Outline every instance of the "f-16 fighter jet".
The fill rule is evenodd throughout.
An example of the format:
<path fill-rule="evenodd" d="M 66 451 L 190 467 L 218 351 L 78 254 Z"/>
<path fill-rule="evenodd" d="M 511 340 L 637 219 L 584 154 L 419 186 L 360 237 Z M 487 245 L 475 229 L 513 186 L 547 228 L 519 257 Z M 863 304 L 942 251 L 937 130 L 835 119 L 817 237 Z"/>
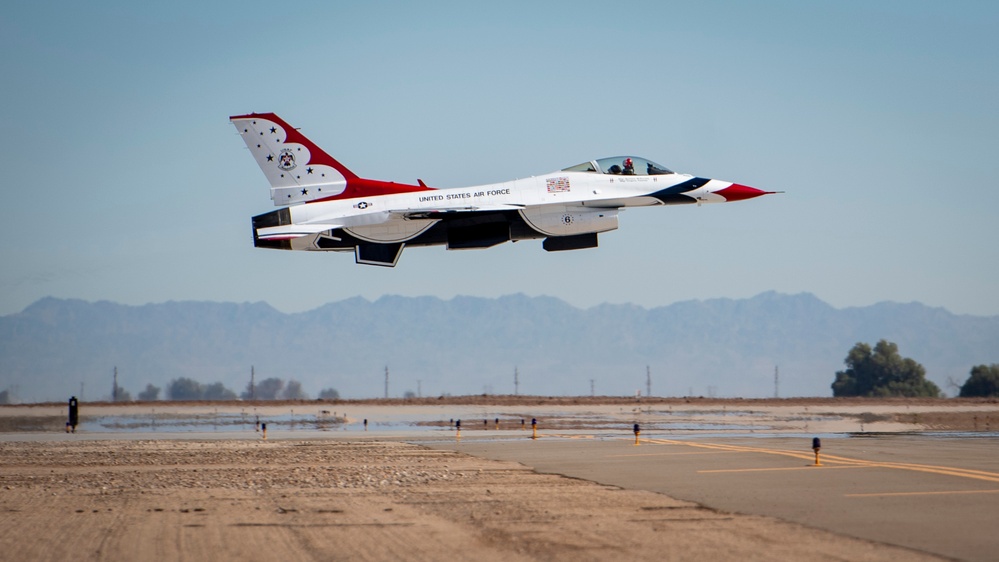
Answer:
<path fill-rule="evenodd" d="M 458 188 L 434 189 L 420 180 L 414 185 L 360 178 L 274 113 L 238 115 L 230 118 L 271 185 L 271 199 L 280 209 L 252 217 L 253 238 L 255 247 L 291 250 L 354 252 L 356 263 L 395 267 L 405 246 L 443 245 L 450 250 L 487 248 L 509 241 L 543 238 L 543 248 L 550 252 L 598 247 L 598 234 L 618 229 L 619 211 L 628 207 L 714 203 L 737 201 L 773 193 L 735 183 L 678 173 L 650 160 L 634 156 L 622 156 L 592 160 L 554 172 L 500 183 Z"/>

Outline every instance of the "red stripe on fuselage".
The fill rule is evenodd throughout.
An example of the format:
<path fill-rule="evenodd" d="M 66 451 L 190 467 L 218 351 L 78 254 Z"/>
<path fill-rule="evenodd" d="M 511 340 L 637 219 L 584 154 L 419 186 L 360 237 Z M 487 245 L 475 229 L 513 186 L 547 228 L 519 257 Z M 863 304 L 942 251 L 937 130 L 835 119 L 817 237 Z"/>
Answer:
<path fill-rule="evenodd" d="M 424 186 L 403 184 L 360 178 L 347 179 L 347 186 L 343 192 L 334 196 L 315 200 L 307 203 L 312 203 L 335 200 L 367 197 L 423 191 L 433 191 L 434 189 Z"/>

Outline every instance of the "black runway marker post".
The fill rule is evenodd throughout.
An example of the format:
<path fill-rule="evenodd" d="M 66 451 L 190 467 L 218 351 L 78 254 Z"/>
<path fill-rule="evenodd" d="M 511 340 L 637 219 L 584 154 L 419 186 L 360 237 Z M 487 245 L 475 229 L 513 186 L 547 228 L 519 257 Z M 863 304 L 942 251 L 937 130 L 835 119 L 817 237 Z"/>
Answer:
<path fill-rule="evenodd" d="M 67 426 L 67 432 L 75 433 L 76 428 L 78 424 L 78 399 L 74 396 L 69 399 L 68 405 L 69 411 Z"/>

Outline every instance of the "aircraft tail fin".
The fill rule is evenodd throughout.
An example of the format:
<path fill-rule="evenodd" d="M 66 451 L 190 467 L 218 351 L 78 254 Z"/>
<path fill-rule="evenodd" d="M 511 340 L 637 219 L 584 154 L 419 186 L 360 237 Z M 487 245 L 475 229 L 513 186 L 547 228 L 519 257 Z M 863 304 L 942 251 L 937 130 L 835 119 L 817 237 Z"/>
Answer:
<path fill-rule="evenodd" d="M 271 113 L 251 114 L 229 117 L 271 185 L 271 197 L 275 205 L 283 206 L 324 199 L 332 199 L 345 194 L 349 181 L 358 179 L 356 175 L 275 114 Z"/>

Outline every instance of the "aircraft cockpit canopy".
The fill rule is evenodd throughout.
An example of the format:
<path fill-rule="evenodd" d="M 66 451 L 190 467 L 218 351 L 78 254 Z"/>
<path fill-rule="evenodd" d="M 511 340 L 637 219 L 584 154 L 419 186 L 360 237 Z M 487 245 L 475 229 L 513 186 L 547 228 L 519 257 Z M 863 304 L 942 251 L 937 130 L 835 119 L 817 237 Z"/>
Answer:
<path fill-rule="evenodd" d="M 643 158 L 631 156 L 620 156 L 599 159 L 563 169 L 562 171 L 589 172 L 618 175 L 660 175 L 673 174 L 674 172 L 663 166 Z"/>

